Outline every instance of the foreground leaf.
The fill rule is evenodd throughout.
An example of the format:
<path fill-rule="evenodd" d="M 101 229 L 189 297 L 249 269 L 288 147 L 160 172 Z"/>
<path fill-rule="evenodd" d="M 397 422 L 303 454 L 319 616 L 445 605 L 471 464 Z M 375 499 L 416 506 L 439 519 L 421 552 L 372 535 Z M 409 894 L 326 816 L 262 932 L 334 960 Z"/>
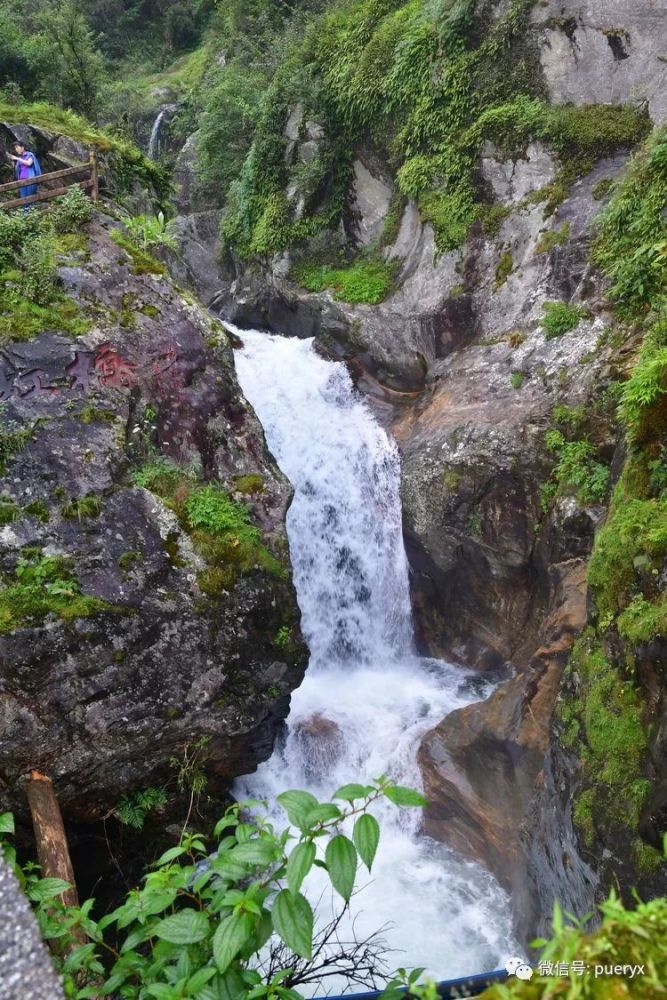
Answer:
<path fill-rule="evenodd" d="M 217 928 L 212 941 L 213 956 L 219 972 L 225 972 L 251 935 L 253 928 L 253 919 L 248 913 L 235 913 L 224 919 Z"/>
<path fill-rule="evenodd" d="M 350 898 L 353 890 L 357 866 L 357 854 L 354 844 L 345 836 L 341 834 L 332 839 L 327 846 L 325 857 L 331 881 L 334 887 L 347 902 Z"/>
<path fill-rule="evenodd" d="M 300 893 L 293 893 L 289 890 L 284 890 L 279 893 L 274 902 L 272 913 L 273 924 L 276 931 L 287 946 L 298 955 L 309 960 L 312 956 L 313 920 L 313 912 L 306 898 Z"/>
<path fill-rule="evenodd" d="M 288 860 L 286 873 L 288 886 L 291 892 L 296 893 L 298 892 L 306 876 L 311 869 L 315 860 L 316 850 L 314 843 L 309 842 L 297 845 L 290 855 Z"/>
<path fill-rule="evenodd" d="M 370 872 L 375 857 L 380 837 L 380 827 L 375 817 L 369 814 L 363 814 L 357 820 L 354 826 L 353 833 L 353 841 L 362 860 Z"/>
<path fill-rule="evenodd" d="M 167 917 L 157 923 L 153 932 L 159 938 L 174 944 L 180 944 L 184 945 L 198 942 L 204 939 L 209 933 L 209 923 L 206 914 L 191 909 L 187 909 Z"/>

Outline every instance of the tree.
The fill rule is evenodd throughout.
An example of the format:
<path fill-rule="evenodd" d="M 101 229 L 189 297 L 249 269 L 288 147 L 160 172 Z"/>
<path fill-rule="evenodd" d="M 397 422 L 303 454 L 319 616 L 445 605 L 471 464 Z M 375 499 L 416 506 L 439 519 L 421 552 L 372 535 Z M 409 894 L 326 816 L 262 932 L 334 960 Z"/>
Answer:
<path fill-rule="evenodd" d="M 34 71 L 38 72 L 50 98 L 93 119 L 98 106 L 101 88 L 106 75 L 104 59 L 98 50 L 95 37 L 75 0 L 65 0 L 65 3 L 52 3 L 47 6 L 40 19 L 42 30 L 38 39 L 40 43 L 35 60 Z"/>

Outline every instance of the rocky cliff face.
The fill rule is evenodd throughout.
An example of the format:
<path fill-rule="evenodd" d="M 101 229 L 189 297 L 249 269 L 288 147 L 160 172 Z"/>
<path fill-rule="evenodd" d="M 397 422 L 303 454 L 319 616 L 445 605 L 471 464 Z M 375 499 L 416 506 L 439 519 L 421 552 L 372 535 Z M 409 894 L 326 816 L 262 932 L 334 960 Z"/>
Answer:
<path fill-rule="evenodd" d="M 224 788 L 234 776 L 251 770 L 270 754 L 275 733 L 288 711 L 290 691 L 302 680 L 305 658 L 283 524 L 291 490 L 267 450 L 260 425 L 237 387 L 229 338 L 219 324 L 188 295 L 180 294 L 158 263 L 130 246 L 129 252 L 111 239 L 119 225 L 102 216 L 60 254 L 61 298 L 80 335 L 75 338 L 47 330 L 26 341 L 20 328 L 3 336 L 0 351 L 0 518 L 2 590 L 0 597 L 0 796 L 7 807 L 22 811 L 21 776 L 32 767 L 51 774 L 68 819 L 91 819 L 110 811 L 124 794 L 174 777 L 170 761 L 196 745 L 213 790 Z M 290 641 L 276 642 L 280 630 Z"/>
<path fill-rule="evenodd" d="M 385 422 L 393 428 L 403 455 L 404 521 L 418 631 L 425 652 L 513 675 L 485 702 L 452 714 L 424 738 L 420 758 L 431 805 L 425 815 L 427 831 L 482 861 L 513 891 L 519 932 L 528 938 L 559 898 L 583 913 L 591 903 L 603 854 L 615 855 L 625 883 L 655 892 L 654 875 L 641 871 L 619 839 L 587 849 L 574 833 L 571 815 L 577 785 L 575 744 L 565 755 L 552 726 L 572 643 L 585 626 L 590 608 L 585 568 L 624 456 L 615 414 L 617 382 L 626 377 L 640 338 L 618 329 L 604 279 L 590 261 L 598 214 L 627 166 L 632 144 L 618 139 L 616 151 L 575 170 L 565 150 L 537 140 L 509 153 L 503 142 L 486 141 L 476 166 L 478 180 L 494 207 L 491 220 L 473 225 L 460 249 L 444 252 L 417 202 L 399 197 L 395 176 L 377 151 L 360 142 L 352 167 L 346 210 L 340 227 L 249 266 L 231 253 L 218 268 L 214 308 L 234 322 L 317 339 L 323 350 L 347 359 Z M 649 0 L 628 7 L 619 0 L 533 4 L 522 56 L 539 70 L 538 89 L 555 107 L 572 102 L 592 117 L 603 112 L 589 105 L 616 103 L 647 109 L 654 124 L 665 120 L 665 13 Z M 288 280 L 293 262 L 321 252 L 328 240 L 329 251 L 364 249 L 394 268 L 392 292 L 378 304 L 349 304 L 333 293 L 307 293 Z M 285 125 L 285 155 L 306 162 L 324 139 L 298 107 Z M 645 723 L 660 726 L 661 683 L 652 667 L 652 682 L 644 687 Z M 185 259 L 194 260 L 203 218 L 181 203 L 182 227 L 197 226 L 197 240 L 185 238 Z M 297 215 L 304 210 L 297 189 L 284 193 Z M 500 19 L 513 4 L 491 4 L 490 18 Z M 211 293 L 211 271 L 190 278 Z M 649 764 L 650 780 L 659 785 L 660 766 Z M 557 830 L 562 849 L 554 846 L 551 830 Z"/>

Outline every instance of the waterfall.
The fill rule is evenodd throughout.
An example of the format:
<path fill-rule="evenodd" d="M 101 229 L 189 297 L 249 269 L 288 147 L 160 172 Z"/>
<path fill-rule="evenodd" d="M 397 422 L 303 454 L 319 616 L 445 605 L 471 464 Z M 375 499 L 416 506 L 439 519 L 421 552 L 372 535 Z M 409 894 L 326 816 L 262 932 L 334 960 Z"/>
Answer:
<path fill-rule="evenodd" d="M 159 143 L 161 127 L 165 118 L 174 114 L 177 106 L 174 104 L 167 104 L 162 107 L 156 117 L 152 127 L 148 146 L 147 157 L 151 160 L 155 160 L 159 149 Z"/>
<path fill-rule="evenodd" d="M 274 801 L 278 793 L 289 788 L 305 788 L 324 801 L 345 782 L 371 780 L 385 773 L 404 785 L 422 786 L 416 756 L 421 735 L 449 712 L 488 693 L 490 686 L 469 672 L 439 661 L 417 657 L 413 648 L 407 562 L 401 532 L 400 471 L 398 451 L 355 390 L 345 366 L 322 359 L 309 341 L 238 330 L 243 346 L 235 352 L 239 382 L 263 425 L 269 447 L 296 491 L 286 521 L 303 631 L 312 656 L 303 684 L 293 695 L 286 739 L 257 773 L 237 781 L 236 795 Z M 372 876 L 359 875 L 352 911 L 359 937 L 385 926 L 389 967 L 422 966 L 439 979 L 491 970 L 519 951 L 512 935 L 509 899 L 490 873 L 420 833 L 420 810 L 399 810 L 385 803 L 376 809 L 383 833 Z M 303 889 L 320 908 L 329 905 L 322 873 L 314 868 Z M 274 805 L 276 819 L 284 825 L 285 815 Z"/>

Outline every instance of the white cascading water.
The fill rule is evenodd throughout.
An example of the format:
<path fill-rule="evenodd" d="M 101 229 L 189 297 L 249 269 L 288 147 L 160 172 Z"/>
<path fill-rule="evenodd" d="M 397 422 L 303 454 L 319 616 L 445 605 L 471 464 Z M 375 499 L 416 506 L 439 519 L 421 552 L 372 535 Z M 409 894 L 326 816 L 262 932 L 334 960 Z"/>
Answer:
<path fill-rule="evenodd" d="M 371 781 L 384 773 L 405 786 L 422 787 L 416 757 L 421 736 L 452 710 L 485 696 L 490 689 L 478 677 L 444 662 L 416 657 L 413 645 L 407 563 L 401 531 L 400 474 L 398 451 L 355 390 L 345 366 L 322 359 L 313 349 L 312 341 L 238 330 L 244 346 L 235 353 L 239 382 L 263 425 L 269 447 L 295 490 L 287 521 L 294 580 L 311 659 L 303 684 L 293 695 L 286 740 L 256 773 L 238 781 L 236 795 L 273 801 L 282 790 L 303 787 L 325 802 L 345 782 Z M 439 980 L 496 969 L 518 948 L 512 936 L 508 897 L 489 873 L 420 833 L 420 810 L 398 809 L 384 802 L 376 810 L 383 832 L 372 876 L 359 874 L 352 910 L 359 939 L 387 924 L 388 966 L 424 967 Z M 325 885 L 321 871 L 314 869 L 303 888 L 316 904 Z M 276 817 L 282 825 L 286 816 L 275 806 Z"/>

